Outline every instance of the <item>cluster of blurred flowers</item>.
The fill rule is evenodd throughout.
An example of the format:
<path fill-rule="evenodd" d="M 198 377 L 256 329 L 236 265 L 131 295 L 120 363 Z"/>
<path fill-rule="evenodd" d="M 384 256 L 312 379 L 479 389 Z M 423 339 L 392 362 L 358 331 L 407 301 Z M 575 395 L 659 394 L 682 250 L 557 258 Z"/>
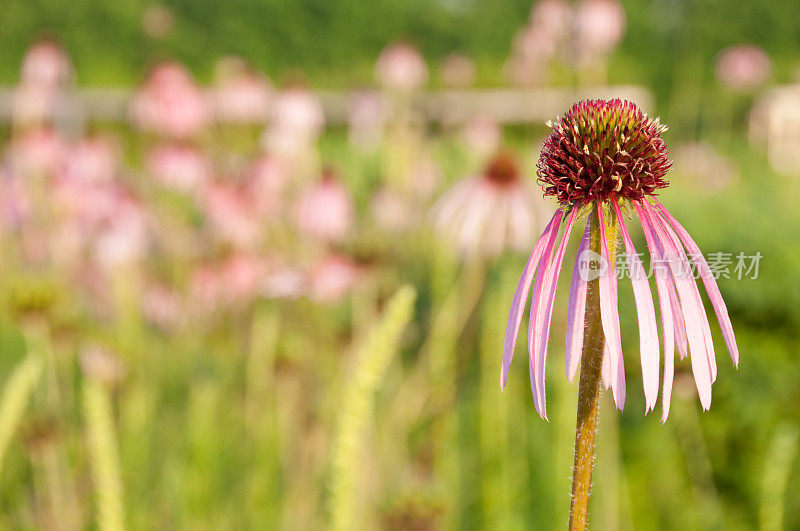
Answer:
<path fill-rule="evenodd" d="M 624 8 L 619 0 L 582 0 L 574 4 L 564 0 L 541 0 L 533 5 L 528 23 L 518 34 L 514 42 L 512 53 L 507 65 L 507 72 L 511 81 L 522 86 L 546 82 L 550 63 L 557 60 L 578 70 L 592 70 L 593 82 L 604 82 L 606 60 L 608 56 L 620 42 L 626 30 L 626 18 Z"/>
<path fill-rule="evenodd" d="M 524 249 L 537 231 L 540 195 L 531 188 L 533 179 L 523 179 L 514 153 L 502 149 L 501 126 L 484 117 L 476 117 L 455 131 L 475 173 L 447 191 L 418 116 L 414 117 L 409 96 L 428 82 L 428 67 L 416 48 L 404 43 L 390 44 L 378 58 L 375 73 L 382 90 L 354 94 L 351 100 L 348 137 L 353 150 L 378 163 L 379 176 L 363 209 L 358 206 L 342 170 L 322 164 L 317 142 L 325 127 L 325 113 L 317 95 L 296 81 L 278 89 L 239 58 L 221 60 L 212 89 L 200 88 L 187 68 L 173 61 L 155 65 L 129 102 L 128 115 L 132 127 L 112 134 L 94 125 L 76 131 L 59 123 L 60 107 L 72 86 L 72 67 L 66 51 L 53 41 L 36 42 L 25 58 L 17 94 L 11 136 L 0 165 L 0 241 L 12 258 L 5 267 L 55 278 L 70 290 L 70 300 L 83 303 L 99 317 L 118 310 L 120 292 L 136 305 L 146 320 L 167 330 L 193 319 L 246 307 L 259 298 L 307 298 L 318 303 L 337 302 L 369 277 L 375 266 L 359 247 L 366 234 L 391 234 L 395 238 L 424 235 L 433 227 L 464 256 L 495 256 L 507 249 Z M 467 58 L 452 55 L 441 72 L 454 86 L 470 83 L 475 71 Z"/>

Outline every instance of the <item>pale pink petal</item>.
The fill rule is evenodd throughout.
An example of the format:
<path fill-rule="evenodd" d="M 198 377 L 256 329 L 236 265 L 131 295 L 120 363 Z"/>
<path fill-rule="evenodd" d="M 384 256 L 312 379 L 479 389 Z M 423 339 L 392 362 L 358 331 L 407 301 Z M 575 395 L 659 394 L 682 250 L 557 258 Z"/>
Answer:
<path fill-rule="evenodd" d="M 701 403 L 704 410 L 709 409 L 711 401 L 711 378 L 710 367 L 708 363 L 705 339 L 701 323 L 703 310 L 692 292 L 693 279 L 689 278 L 685 270 L 681 271 L 680 251 L 675 246 L 672 240 L 647 203 L 643 202 L 644 210 L 657 238 L 665 252 L 680 300 L 680 306 L 684 316 L 693 372 Z"/>
<path fill-rule="evenodd" d="M 660 308 L 664 345 L 664 379 L 662 395 L 662 423 L 666 421 L 670 406 L 672 384 L 674 373 L 674 350 L 675 346 L 674 331 L 674 321 L 677 317 L 674 311 L 680 312 L 680 308 L 671 300 L 671 294 L 672 282 L 660 261 L 663 261 L 663 252 L 656 239 L 648 222 L 647 217 L 640 209 L 639 205 L 634 203 L 645 237 L 651 256 L 651 262 L 659 261 L 658 266 L 653 265 Z"/>
<path fill-rule="evenodd" d="M 717 366 L 714 351 L 714 346 L 707 314 L 705 310 L 699 290 L 693 275 L 687 274 L 692 288 L 692 295 L 698 308 L 700 309 L 700 323 L 703 334 L 706 350 L 707 360 L 709 365 L 712 383 L 716 380 L 717 374 Z M 658 221 L 678 252 L 681 262 L 681 267 L 683 271 L 692 272 L 688 258 L 678 237 L 669 225 L 666 219 L 655 209 L 651 207 L 651 213 Z"/>
<path fill-rule="evenodd" d="M 625 398 L 625 389 L 624 366 L 622 354 L 617 296 L 617 282 L 614 264 L 609 258 L 609 251 L 603 212 L 602 203 L 598 202 L 598 212 L 601 240 L 601 255 L 607 267 L 605 272 L 600 275 L 599 280 L 601 315 L 601 322 L 606 342 L 609 346 L 611 365 L 611 385 L 615 403 L 618 409 L 623 409 Z"/>
<path fill-rule="evenodd" d="M 624 222 L 618 203 L 613 201 L 614 210 L 617 217 L 624 244 L 628 262 L 628 268 L 632 283 L 637 313 L 640 341 L 640 354 L 641 360 L 644 392 L 646 401 L 646 412 L 654 409 L 656 404 L 659 384 L 659 349 L 657 328 L 655 312 L 649 283 L 640 259 L 636 252 Z"/>
<path fill-rule="evenodd" d="M 586 279 L 580 274 L 580 263 L 581 257 L 589 245 L 591 220 L 588 219 L 585 230 L 578 249 L 572 276 L 568 306 L 568 314 L 565 353 L 565 360 L 567 377 L 570 385 L 573 381 L 581 358 L 585 325 L 586 294 L 588 284 Z"/>
<path fill-rule="evenodd" d="M 607 342 L 604 342 L 604 349 L 602 365 L 601 369 L 601 373 L 602 383 L 607 391 L 611 385 L 611 356 L 609 347 Z"/>
<path fill-rule="evenodd" d="M 546 244 L 552 232 L 557 230 L 564 212 L 559 209 L 555 213 L 534 248 L 524 269 L 515 293 L 510 310 L 504 342 L 501 375 L 501 388 L 505 389 L 509 369 L 517 339 L 532 280 L 539 264 Z"/>
<path fill-rule="evenodd" d="M 555 255 L 551 260 L 551 249 L 555 239 L 548 243 L 543 260 L 547 260 L 546 265 L 543 271 L 541 286 L 537 277 L 532 303 L 529 330 L 529 345 L 535 379 L 532 383 L 537 410 L 543 418 L 547 419 L 546 408 L 546 400 L 545 377 L 547 350 L 549 339 L 549 332 L 555 295 L 566 246 L 578 209 L 574 207 L 565 226 L 563 234 Z"/>
<path fill-rule="evenodd" d="M 681 360 L 685 359 L 688 353 L 688 342 L 684 320 L 683 313 L 680 309 L 680 305 L 675 286 L 673 281 L 671 278 L 668 283 L 670 300 L 672 307 L 678 310 L 673 312 L 675 335 L 675 343 L 677 346 Z"/>
<path fill-rule="evenodd" d="M 685 229 L 663 206 L 659 204 L 662 216 L 666 218 L 675 230 L 698 268 L 708 295 L 719 321 L 723 336 L 733 361 L 734 365 L 738 367 L 739 353 L 726 305 L 722 297 L 712 272 L 699 248 L 693 239 Z"/>

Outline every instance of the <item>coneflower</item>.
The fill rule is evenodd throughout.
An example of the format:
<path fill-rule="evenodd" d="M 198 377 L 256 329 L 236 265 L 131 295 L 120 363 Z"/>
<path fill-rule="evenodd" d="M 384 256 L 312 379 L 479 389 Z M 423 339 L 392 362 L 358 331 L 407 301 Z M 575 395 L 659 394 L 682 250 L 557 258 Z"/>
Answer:
<path fill-rule="evenodd" d="M 537 243 L 525 267 L 512 303 L 504 344 L 501 384 L 504 388 L 529 291 L 533 282 L 528 342 L 530 374 L 535 406 L 542 418 L 547 418 L 545 399 L 545 366 L 554 298 L 568 238 L 575 222 L 588 214 L 570 289 L 566 342 L 566 375 L 571 382 L 580 361 L 581 367 L 570 529 L 585 529 L 591 479 L 600 384 L 603 378 L 611 388 L 616 407 L 623 409 L 626 389 L 617 300 L 617 277 L 614 269 L 618 235 L 622 236 L 636 304 L 640 335 L 640 349 L 646 412 L 655 408 L 658 393 L 660 356 L 655 308 L 647 278 L 623 218 L 622 211 L 639 218 L 654 265 L 655 280 L 661 312 L 664 352 L 662 423 L 668 416 L 674 368 L 674 347 L 684 358 L 688 351 L 701 404 L 705 411 L 711 404 L 711 387 L 718 374 L 709 322 L 690 264 L 697 268 L 720 324 L 733 363 L 738 366 L 738 351 L 727 310 L 710 269 L 691 236 L 655 198 L 656 191 L 667 186 L 666 175 L 671 166 L 662 134 L 667 128 L 627 101 L 585 100 L 574 105 L 562 118 L 547 124 L 552 130 L 544 144 L 538 165 L 538 178 L 546 194 L 557 198 L 560 205 Z M 562 239 L 557 243 L 559 229 L 565 219 Z M 597 279 L 587 274 L 598 270 Z"/>

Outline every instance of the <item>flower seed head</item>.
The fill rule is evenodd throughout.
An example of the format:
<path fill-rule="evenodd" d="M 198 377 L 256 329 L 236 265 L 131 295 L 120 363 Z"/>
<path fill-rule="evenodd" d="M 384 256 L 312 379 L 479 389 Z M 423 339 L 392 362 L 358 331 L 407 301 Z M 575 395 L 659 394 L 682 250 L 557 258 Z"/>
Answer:
<path fill-rule="evenodd" d="M 632 102 L 616 100 L 585 100 L 577 103 L 561 118 L 546 124 L 553 129 L 545 141 L 537 166 L 538 179 L 547 195 L 555 196 L 561 204 L 583 203 L 587 201 L 606 200 L 610 195 L 637 201 L 668 185 L 664 177 L 671 166 L 666 146 L 660 135 L 668 128 L 639 110 Z"/>

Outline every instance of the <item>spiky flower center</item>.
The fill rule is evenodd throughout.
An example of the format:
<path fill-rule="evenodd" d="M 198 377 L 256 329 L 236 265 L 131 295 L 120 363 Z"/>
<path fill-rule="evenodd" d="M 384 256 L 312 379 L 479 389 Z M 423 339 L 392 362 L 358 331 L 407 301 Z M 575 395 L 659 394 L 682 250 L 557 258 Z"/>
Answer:
<path fill-rule="evenodd" d="M 561 204 L 571 204 L 608 199 L 611 195 L 636 201 L 669 185 L 664 178 L 671 165 L 666 146 L 660 135 L 667 129 L 657 118 L 651 118 L 629 101 L 615 100 L 585 100 L 577 103 L 561 118 L 546 124 L 553 129 L 545 141 L 537 166 L 538 179 L 547 195 L 556 196 Z"/>

